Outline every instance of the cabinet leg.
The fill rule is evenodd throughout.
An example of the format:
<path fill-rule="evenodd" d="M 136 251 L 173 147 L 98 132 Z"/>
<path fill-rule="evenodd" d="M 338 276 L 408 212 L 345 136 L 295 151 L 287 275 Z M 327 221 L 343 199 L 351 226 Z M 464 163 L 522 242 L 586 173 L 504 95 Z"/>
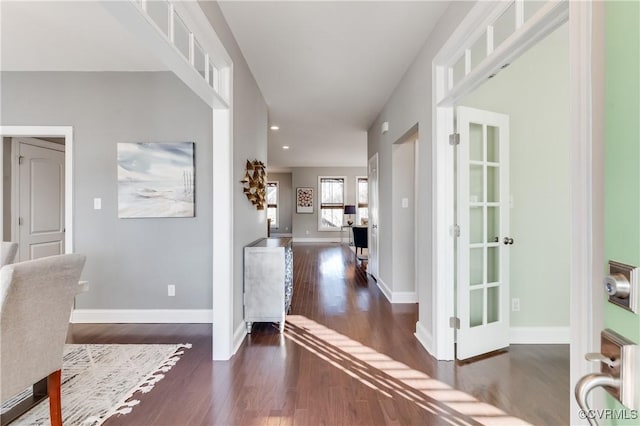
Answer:
<path fill-rule="evenodd" d="M 248 334 L 251 334 L 252 330 L 252 324 L 254 323 L 250 322 L 246 322 L 246 330 Z"/>

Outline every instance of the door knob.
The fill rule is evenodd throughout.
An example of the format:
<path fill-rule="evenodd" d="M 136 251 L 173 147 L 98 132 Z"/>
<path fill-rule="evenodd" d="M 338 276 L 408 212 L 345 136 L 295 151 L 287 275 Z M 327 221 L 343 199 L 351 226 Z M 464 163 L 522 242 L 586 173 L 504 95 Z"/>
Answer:
<path fill-rule="evenodd" d="M 513 245 L 514 241 L 513 238 L 508 237 L 504 237 L 503 242 L 506 245 Z"/>
<path fill-rule="evenodd" d="M 625 300 L 629 295 L 631 286 L 629 281 L 625 275 L 620 273 L 614 273 L 605 277 L 604 281 L 605 289 L 608 295 L 618 297 Z"/>

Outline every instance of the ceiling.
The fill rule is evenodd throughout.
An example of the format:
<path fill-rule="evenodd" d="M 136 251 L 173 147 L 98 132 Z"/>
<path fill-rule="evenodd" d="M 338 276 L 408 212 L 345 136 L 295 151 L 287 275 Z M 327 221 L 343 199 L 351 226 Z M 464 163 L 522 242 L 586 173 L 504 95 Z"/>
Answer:
<path fill-rule="evenodd" d="M 398 1 L 314 2 L 298 1 L 272 2 L 221 1 L 220 6 L 268 105 L 270 123 L 279 125 L 280 131 L 269 131 L 268 163 L 270 170 L 295 166 L 365 166 L 367 162 L 366 131 L 381 110 L 447 6 L 449 2 L 420 1 L 404 2 Z M 289 146 L 290 150 L 282 150 L 283 145 Z"/>
<path fill-rule="evenodd" d="M 221 1 L 220 6 L 268 105 L 270 124 L 280 125 L 280 131 L 269 131 L 268 165 L 271 171 L 307 166 L 365 166 L 367 161 L 366 132 L 415 57 L 449 2 L 430 1 L 338 1 L 282 1 Z M 145 48 L 96 1 L 16 1 L 0 0 L 1 32 L 1 69 L 19 71 L 157 71 L 168 69 Z"/>
<path fill-rule="evenodd" d="M 105 8 L 95 1 L 14 1 L 0 0 L 1 56 L 1 70 L 6 71 L 151 71 L 168 70 L 164 65 L 137 41 Z"/>

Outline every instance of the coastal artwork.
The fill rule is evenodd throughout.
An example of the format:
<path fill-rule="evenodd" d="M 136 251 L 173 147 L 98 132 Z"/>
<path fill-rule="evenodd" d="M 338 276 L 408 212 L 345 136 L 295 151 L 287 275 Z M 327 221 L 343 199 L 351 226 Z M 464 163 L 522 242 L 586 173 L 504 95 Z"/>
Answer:
<path fill-rule="evenodd" d="M 118 218 L 153 218 L 176 217 L 195 217 L 195 178 L 194 173 L 195 161 L 194 142 L 180 142 L 178 143 L 118 143 L 117 151 L 118 177 Z"/>

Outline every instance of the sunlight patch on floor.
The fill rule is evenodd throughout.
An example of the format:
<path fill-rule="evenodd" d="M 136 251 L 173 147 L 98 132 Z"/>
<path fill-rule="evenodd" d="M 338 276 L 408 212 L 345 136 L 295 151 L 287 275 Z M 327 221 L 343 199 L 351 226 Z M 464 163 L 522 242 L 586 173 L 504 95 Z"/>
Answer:
<path fill-rule="evenodd" d="M 289 315 L 286 320 L 285 337 L 295 342 L 368 387 L 390 398 L 401 397 L 414 403 L 426 411 L 453 425 L 469 425 L 479 423 L 485 425 L 529 425 L 525 421 L 509 415 L 495 406 L 480 401 L 471 395 L 453 388 L 445 383 L 434 379 L 422 372 L 412 369 L 408 366 L 303 316 Z"/>

